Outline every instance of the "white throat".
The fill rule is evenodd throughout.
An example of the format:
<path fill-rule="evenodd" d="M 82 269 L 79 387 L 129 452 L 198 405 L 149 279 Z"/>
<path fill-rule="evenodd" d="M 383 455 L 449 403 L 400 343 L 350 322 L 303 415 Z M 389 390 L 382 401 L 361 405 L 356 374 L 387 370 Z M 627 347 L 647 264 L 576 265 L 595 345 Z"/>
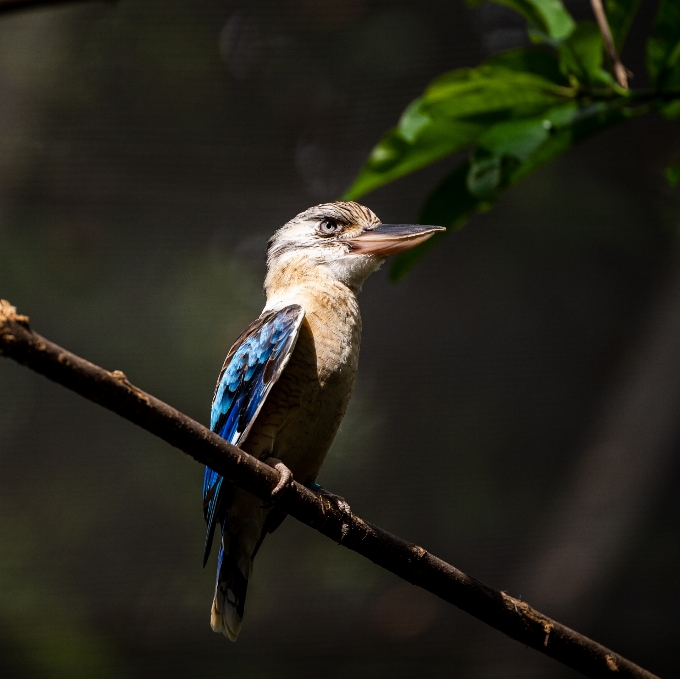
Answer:
<path fill-rule="evenodd" d="M 313 307 L 334 305 L 334 300 L 354 300 L 366 278 L 381 265 L 382 260 L 376 257 L 360 255 L 348 255 L 326 262 L 310 263 L 307 257 L 292 253 L 282 261 L 271 262 L 265 281 L 265 291 L 267 299 L 265 310 L 277 310 L 292 304 L 300 304 L 307 312 Z"/>

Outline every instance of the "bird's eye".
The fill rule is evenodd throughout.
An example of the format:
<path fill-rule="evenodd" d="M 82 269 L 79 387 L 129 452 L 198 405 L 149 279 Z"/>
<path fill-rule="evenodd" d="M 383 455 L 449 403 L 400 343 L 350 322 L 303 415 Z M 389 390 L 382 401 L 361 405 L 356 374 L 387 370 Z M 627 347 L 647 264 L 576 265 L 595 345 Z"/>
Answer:
<path fill-rule="evenodd" d="M 336 234 L 340 232 L 342 228 L 340 224 L 336 220 L 332 219 L 325 219 L 320 222 L 318 229 L 319 233 L 322 235 L 328 236 Z"/>

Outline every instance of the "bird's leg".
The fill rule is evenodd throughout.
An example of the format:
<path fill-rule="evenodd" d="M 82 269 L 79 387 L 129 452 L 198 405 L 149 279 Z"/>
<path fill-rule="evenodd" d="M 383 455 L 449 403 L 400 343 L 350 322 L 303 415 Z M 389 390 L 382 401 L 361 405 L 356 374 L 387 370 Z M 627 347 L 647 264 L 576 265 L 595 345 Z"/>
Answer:
<path fill-rule="evenodd" d="M 352 512 L 350 506 L 346 500 L 342 497 L 324 489 L 321 485 L 315 482 L 309 482 L 306 487 L 322 496 L 326 498 L 344 515 L 341 524 L 341 534 L 340 543 L 346 538 L 350 530 L 352 519 Z"/>
<path fill-rule="evenodd" d="M 275 469 L 279 472 L 279 481 L 271 493 L 271 505 L 275 504 L 283 494 L 293 483 L 293 475 L 290 469 L 279 459 L 273 457 L 269 457 L 263 461 L 271 467 Z"/>

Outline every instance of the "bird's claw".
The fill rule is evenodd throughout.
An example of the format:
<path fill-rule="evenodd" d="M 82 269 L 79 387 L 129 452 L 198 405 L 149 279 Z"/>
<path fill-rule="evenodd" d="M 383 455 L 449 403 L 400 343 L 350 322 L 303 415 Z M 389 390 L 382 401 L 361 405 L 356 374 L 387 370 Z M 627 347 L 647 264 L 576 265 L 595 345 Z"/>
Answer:
<path fill-rule="evenodd" d="M 352 519 L 352 512 L 349 504 L 344 498 L 328 491 L 318 484 L 314 483 L 310 485 L 311 489 L 327 499 L 342 513 L 343 517 L 341 524 L 341 534 L 340 543 L 348 536 L 351 527 Z"/>
<path fill-rule="evenodd" d="M 293 482 L 293 475 L 290 469 L 280 460 L 274 457 L 270 457 L 263 461 L 271 467 L 275 469 L 279 472 L 279 479 L 277 484 L 271 492 L 271 505 L 275 504 L 281 497 L 288 488 L 290 488 Z"/>

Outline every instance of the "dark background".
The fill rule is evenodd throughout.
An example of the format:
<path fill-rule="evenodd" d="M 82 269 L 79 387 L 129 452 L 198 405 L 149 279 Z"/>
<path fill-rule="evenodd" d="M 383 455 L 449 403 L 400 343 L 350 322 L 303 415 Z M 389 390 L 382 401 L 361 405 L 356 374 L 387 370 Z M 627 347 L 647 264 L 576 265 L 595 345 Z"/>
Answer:
<path fill-rule="evenodd" d="M 678 676 L 677 647 L 680 630 L 680 460 L 680 256 L 677 243 L 679 192 L 666 186 L 662 168 L 680 152 L 680 137 L 670 123 L 648 116 L 606 133 L 538 172 L 440 244 L 397 286 L 382 271 L 369 280 L 362 295 L 364 334 L 359 381 L 347 416 L 319 481 L 347 498 L 356 513 L 422 546 L 496 588 L 506 590 L 665 677 Z M 29 315 L 37 332 L 110 369 L 122 369 L 134 383 L 206 423 L 216 375 L 232 340 L 263 308 L 264 242 L 277 227 L 312 204 L 337 198 L 348 186 L 371 147 L 430 78 L 526 40 L 522 20 L 497 5 L 471 10 L 460 1 L 443 0 L 119 0 L 0 15 L 0 294 Z M 492 678 L 577 676 L 290 519 L 266 542 L 256 561 L 241 639 L 234 645 L 208 628 L 215 563 L 202 571 L 201 468 L 190 459 L 110 413 L 7 361 L 0 361 L 0 674 L 7 678 L 135 677 L 328 678 L 439 677 Z M 364 202 L 386 222 L 413 221 L 428 191 L 456 163 L 454 158 L 365 197 Z M 656 3 L 646 0 L 623 59 L 644 87 L 644 38 L 650 29 Z M 583 0 L 567 4 L 577 17 L 588 16 L 589 4 Z"/>

